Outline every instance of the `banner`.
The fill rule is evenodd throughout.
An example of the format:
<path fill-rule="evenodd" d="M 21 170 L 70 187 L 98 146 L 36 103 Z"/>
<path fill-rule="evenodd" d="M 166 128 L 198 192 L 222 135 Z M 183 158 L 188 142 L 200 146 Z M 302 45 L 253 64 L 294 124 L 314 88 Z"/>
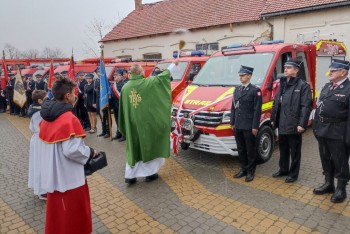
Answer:
<path fill-rule="evenodd" d="M 0 76 L 1 80 L 1 87 L 4 91 L 6 89 L 6 85 L 8 81 L 8 73 L 7 66 L 6 64 L 4 51 L 3 50 L 2 65 L 2 75 L 3 75 L 1 78 Z M 1 73 L 0 75 L 1 76 Z"/>
<path fill-rule="evenodd" d="M 54 75 L 54 73 L 53 60 L 51 60 L 51 63 L 49 72 L 48 85 L 48 89 L 51 90 L 54 82 L 55 82 L 56 78 Z"/>
<path fill-rule="evenodd" d="M 16 104 L 21 108 L 24 106 L 27 100 L 26 98 L 26 94 L 23 83 L 20 71 L 18 68 L 15 80 L 14 91 L 14 100 L 13 100 L 15 104 Z"/>
<path fill-rule="evenodd" d="M 100 111 L 102 115 L 102 110 L 107 107 L 109 103 L 108 100 L 110 93 L 110 89 L 108 80 L 105 69 L 103 58 L 103 51 L 101 52 L 100 63 L 100 101 L 99 99 L 100 107 Z"/>

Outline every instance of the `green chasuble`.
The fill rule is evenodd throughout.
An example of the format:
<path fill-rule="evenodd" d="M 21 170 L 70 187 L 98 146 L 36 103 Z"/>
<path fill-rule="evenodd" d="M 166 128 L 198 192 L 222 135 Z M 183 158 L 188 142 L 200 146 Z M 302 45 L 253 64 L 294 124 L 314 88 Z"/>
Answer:
<path fill-rule="evenodd" d="M 170 155 L 170 142 L 171 120 L 171 97 L 170 74 L 170 70 L 166 70 L 156 77 L 145 78 L 141 75 L 137 75 L 133 74 L 128 82 L 123 86 L 119 103 L 119 107 L 118 128 L 121 133 L 126 136 L 127 148 L 126 147 L 128 165 L 133 166 L 138 162 L 148 162 L 159 157 L 168 158 Z"/>

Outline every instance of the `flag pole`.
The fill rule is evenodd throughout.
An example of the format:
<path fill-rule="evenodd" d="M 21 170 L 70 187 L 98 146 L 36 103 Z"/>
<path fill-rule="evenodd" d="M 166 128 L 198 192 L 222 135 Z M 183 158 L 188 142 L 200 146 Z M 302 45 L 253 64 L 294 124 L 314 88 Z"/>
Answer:
<path fill-rule="evenodd" d="M 108 119 L 109 129 L 110 141 L 112 141 L 112 125 L 111 118 L 111 114 L 109 106 L 109 104 L 107 108 L 108 108 Z"/>

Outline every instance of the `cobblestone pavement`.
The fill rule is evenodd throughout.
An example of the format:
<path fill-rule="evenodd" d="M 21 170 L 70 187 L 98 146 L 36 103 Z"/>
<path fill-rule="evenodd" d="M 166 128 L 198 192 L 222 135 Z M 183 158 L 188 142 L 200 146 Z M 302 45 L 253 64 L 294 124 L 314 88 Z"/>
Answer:
<path fill-rule="evenodd" d="M 124 183 L 125 153 L 125 142 L 111 142 L 107 139 L 96 138 L 96 134 L 87 136 L 86 143 L 96 149 L 106 151 L 109 166 L 88 178 L 93 215 L 93 233 L 349 233 L 350 225 L 350 214 L 349 197 L 343 204 L 334 204 L 330 202 L 330 196 L 314 196 L 311 190 L 323 182 L 322 173 L 316 142 L 310 130 L 304 135 L 302 161 L 299 180 L 292 184 L 287 184 L 281 179 L 272 178 L 271 174 L 278 169 L 278 149 L 275 150 L 272 158 L 268 163 L 258 166 L 256 176 L 253 182 L 247 183 L 242 179 L 232 179 L 234 172 L 238 170 L 238 160 L 229 156 L 214 155 L 193 150 L 181 151 L 178 157 L 170 157 L 160 171 L 160 179 L 147 184 L 140 178 L 136 184 L 129 186 Z M 0 233 L 43 233 L 45 223 L 45 202 L 34 196 L 32 191 L 27 188 L 28 154 L 31 134 L 28 127 L 30 120 L 4 114 L 0 114 L 0 146 L 1 150 L 0 165 Z M 346 191 L 350 194 L 349 185 Z"/>

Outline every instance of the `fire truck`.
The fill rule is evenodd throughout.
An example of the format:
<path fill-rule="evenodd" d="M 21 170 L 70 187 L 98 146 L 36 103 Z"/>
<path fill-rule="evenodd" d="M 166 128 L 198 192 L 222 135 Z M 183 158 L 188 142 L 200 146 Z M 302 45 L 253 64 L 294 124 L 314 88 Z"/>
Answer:
<path fill-rule="evenodd" d="M 105 65 L 106 74 L 109 80 L 113 78 L 113 75 L 117 69 L 123 69 L 127 71 L 129 70 L 132 65 L 136 64 L 136 63 L 141 65 L 144 70 L 145 76 L 146 77 L 150 76 L 151 73 L 156 64 L 156 62 L 152 61 L 133 61 L 130 59 L 115 59 L 110 63 Z"/>
<path fill-rule="evenodd" d="M 206 56 L 204 51 L 191 51 L 187 52 L 181 52 L 179 58 L 179 63 L 172 73 L 172 79 L 171 83 L 172 97 L 173 99 L 182 91 L 189 85 L 191 84 L 194 78 L 198 73 L 204 65 L 207 60 L 208 60 L 209 56 Z M 154 67 L 158 67 L 161 71 L 167 69 L 172 62 L 171 59 L 161 61 Z M 177 57 L 177 53 L 174 53 L 173 56 L 175 58 Z"/>
<path fill-rule="evenodd" d="M 69 58 L 62 58 L 44 59 L 39 58 L 37 59 L 6 59 L 6 64 L 9 72 L 10 71 L 18 69 L 16 68 L 23 69 L 31 67 L 35 67 L 42 66 L 40 67 L 50 66 L 51 61 L 53 61 L 54 65 L 70 61 L 69 60 Z M 0 59 L 0 64 L 2 64 L 2 59 Z"/>
<path fill-rule="evenodd" d="M 237 147 L 233 131 L 230 125 L 230 120 L 232 100 L 232 95 L 235 88 L 241 84 L 238 74 L 241 65 L 244 65 L 255 68 L 251 81 L 252 84 L 257 86 L 261 89 L 263 102 L 261 119 L 259 130 L 257 136 L 257 149 L 258 159 L 260 163 L 266 162 L 271 158 L 274 142 L 274 133 L 271 125 L 270 116 L 272 111 L 273 101 L 279 84 L 279 80 L 283 75 L 284 71 L 283 64 L 290 58 L 297 58 L 304 62 L 298 75 L 303 79 L 309 83 L 315 97 L 316 51 L 315 45 L 297 44 L 287 44 L 280 40 L 276 40 L 250 44 L 240 44 L 232 45 L 214 53 L 208 60 L 196 77 L 193 82 L 174 99 L 172 111 L 173 119 L 173 127 L 177 125 L 176 120 L 181 118 L 180 126 L 182 135 L 181 147 L 184 149 L 191 148 L 207 152 L 218 154 L 228 154 L 234 156 L 238 155 Z"/>

